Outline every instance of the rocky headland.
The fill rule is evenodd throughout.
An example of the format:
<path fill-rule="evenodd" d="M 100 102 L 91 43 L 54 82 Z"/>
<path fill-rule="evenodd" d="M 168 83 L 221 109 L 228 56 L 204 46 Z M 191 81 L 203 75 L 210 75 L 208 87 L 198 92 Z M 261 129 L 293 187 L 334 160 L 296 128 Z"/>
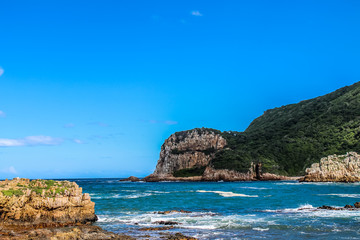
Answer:
<path fill-rule="evenodd" d="M 344 155 L 332 155 L 322 158 L 319 163 L 313 163 L 310 168 L 306 168 L 306 176 L 300 181 L 311 182 L 356 182 L 360 181 L 360 155 L 355 152 L 349 152 Z"/>
<path fill-rule="evenodd" d="M 212 165 L 212 161 L 215 157 L 217 152 L 221 150 L 225 150 L 228 144 L 226 139 L 216 130 L 204 128 L 200 128 L 192 130 L 174 133 L 165 141 L 161 148 L 160 156 L 154 173 L 142 179 L 149 182 L 166 181 L 240 181 L 263 180 L 285 180 L 289 178 L 269 173 L 263 173 L 261 163 L 251 163 L 245 172 L 240 172 L 235 170 L 225 169 L 217 169 Z"/>
<path fill-rule="evenodd" d="M 246 130 L 242 132 L 232 131 L 221 131 L 214 129 L 200 128 L 174 133 L 162 145 L 159 159 L 154 172 L 143 180 L 147 181 L 231 181 L 254 180 L 269 180 L 290 179 L 284 176 L 305 176 L 305 170 L 310 164 L 318 162 L 320 158 L 334 154 L 342 154 L 348 152 L 360 152 L 360 120 L 359 116 L 360 108 L 360 81 L 352 85 L 344 87 L 323 96 L 267 110 L 260 116 L 252 121 Z M 357 167 L 356 163 L 338 163 L 330 156 L 322 163 L 313 165 L 306 173 L 305 181 L 358 181 Z"/>

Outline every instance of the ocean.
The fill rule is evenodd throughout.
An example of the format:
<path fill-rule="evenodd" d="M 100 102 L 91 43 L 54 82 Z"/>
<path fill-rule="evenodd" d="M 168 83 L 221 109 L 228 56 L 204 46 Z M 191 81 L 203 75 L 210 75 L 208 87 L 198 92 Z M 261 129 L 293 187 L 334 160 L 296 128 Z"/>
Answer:
<path fill-rule="evenodd" d="M 161 232 L 174 233 L 178 232 L 200 239 L 343 239 L 360 239 L 360 211 L 353 211 L 317 210 L 316 208 L 323 205 L 327 205 L 340 207 L 360 201 L 360 183 L 300 183 L 292 181 L 246 182 L 160 182 L 156 183 L 136 182 L 119 182 L 119 179 L 71 179 L 79 184 L 83 188 L 83 192 L 89 193 L 92 199 L 96 203 L 95 208 L 99 219 L 96 224 L 106 230 L 133 236 L 139 239 L 148 239 L 150 234 L 151 239 L 161 238 Z M 161 227 L 157 221 L 170 221 L 179 223 L 173 229 L 162 231 L 139 231 L 139 229 L 147 227 Z M 157 214 L 158 211 L 167 211 L 170 210 L 181 210 L 192 211 L 188 213 Z"/>

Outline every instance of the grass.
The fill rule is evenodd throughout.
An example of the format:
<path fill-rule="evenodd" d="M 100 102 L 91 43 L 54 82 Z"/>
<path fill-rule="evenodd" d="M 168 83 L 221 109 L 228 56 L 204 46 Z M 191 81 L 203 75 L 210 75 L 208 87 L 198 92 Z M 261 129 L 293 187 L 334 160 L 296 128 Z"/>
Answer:
<path fill-rule="evenodd" d="M 3 190 L 0 192 L 4 193 L 2 194 L 9 197 L 16 196 L 20 196 L 24 195 L 24 192 L 22 190 L 18 189 L 14 190 L 15 189 L 11 189 L 7 190 Z"/>

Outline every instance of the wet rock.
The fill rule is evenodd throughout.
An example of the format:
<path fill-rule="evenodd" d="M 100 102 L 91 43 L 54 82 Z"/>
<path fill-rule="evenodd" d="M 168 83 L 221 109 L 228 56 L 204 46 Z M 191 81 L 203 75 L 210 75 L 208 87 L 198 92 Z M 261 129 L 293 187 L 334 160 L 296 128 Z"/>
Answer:
<path fill-rule="evenodd" d="M 152 227 L 144 228 L 140 228 L 139 231 L 158 231 L 169 230 L 174 228 L 174 226 L 168 226 L 166 227 Z"/>
<path fill-rule="evenodd" d="M 164 214 L 179 213 L 191 213 L 191 211 L 181 210 L 170 210 L 166 211 L 159 211 L 154 213 L 160 214 Z"/>
<path fill-rule="evenodd" d="M 355 208 L 360 208 L 360 202 L 357 202 L 354 204 Z"/>
<path fill-rule="evenodd" d="M 170 240 L 198 240 L 195 238 L 186 236 L 180 233 L 176 233 L 176 234 L 168 236 L 167 239 Z"/>
<path fill-rule="evenodd" d="M 154 222 L 154 224 L 165 225 L 179 225 L 179 223 L 178 222 L 170 221 L 158 221 Z"/>
<path fill-rule="evenodd" d="M 338 208 L 333 207 L 324 205 L 320 207 L 317 208 L 319 209 L 332 210 L 338 210 Z"/>
<path fill-rule="evenodd" d="M 345 209 L 349 209 L 354 208 L 354 206 L 350 205 L 345 205 L 344 207 Z"/>

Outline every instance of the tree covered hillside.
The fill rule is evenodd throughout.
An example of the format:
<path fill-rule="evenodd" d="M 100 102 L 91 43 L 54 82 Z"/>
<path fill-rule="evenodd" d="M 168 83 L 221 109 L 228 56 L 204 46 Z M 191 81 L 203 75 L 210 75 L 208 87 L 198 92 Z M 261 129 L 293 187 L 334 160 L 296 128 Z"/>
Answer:
<path fill-rule="evenodd" d="M 318 162 L 321 157 L 333 154 L 343 154 L 349 151 L 353 151 L 360 152 L 360 81 L 351 86 L 347 86 L 329 94 L 295 104 L 288 105 L 278 108 L 268 110 L 261 116 L 254 120 L 244 132 L 226 132 L 220 133 L 228 140 L 228 148 L 217 152 L 212 162 L 213 166 L 218 169 L 232 169 L 244 172 L 248 171 L 251 162 L 263 162 L 263 171 L 287 175 L 302 175 L 304 171 L 311 163 Z"/>

